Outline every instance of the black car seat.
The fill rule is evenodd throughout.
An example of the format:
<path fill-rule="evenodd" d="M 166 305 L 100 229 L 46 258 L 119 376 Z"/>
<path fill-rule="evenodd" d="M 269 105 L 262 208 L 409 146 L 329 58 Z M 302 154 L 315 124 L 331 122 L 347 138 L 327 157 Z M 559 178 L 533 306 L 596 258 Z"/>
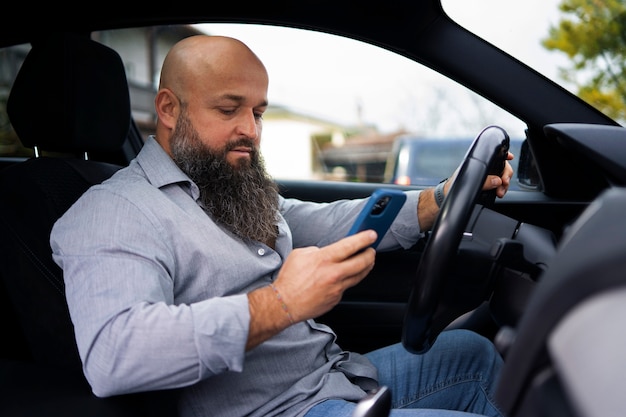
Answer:
<path fill-rule="evenodd" d="M 569 227 L 559 245 L 557 253 L 539 282 L 516 329 L 503 339 L 496 338 L 496 343 L 510 341 L 510 347 L 505 348 L 505 362 L 494 398 L 507 417 L 602 417 L 626 415 L 626 400 L 623 383 L 626 372 L 626 333 L 624 325 L 626 314 L 626 223 L 623 218 L 626 205 L 626 188 L 613 188 L 606 191 Z"/>
<path fill-rule="evenodd" d="M 91 186 L 108 178 L 125 163 L 125 145 L 131 122 L 129 91 L 123 63 L 115 51 L 84 36 L 65 33 L 52 33 L 34 42 L 16 78 L 7 103 L 7 112 L 14 129 L 23 145 L 34 150 L 34 157 L 5 168 L 0 174 L 0 290 L 2 346 L 0 350 L 0 378 L 3 397 L 14 401 L 0 401 L 0 415 L 6 416 L 21 410 L 17 415 L 47 415 L 39 407 L 54 406 L 58 415 L 137 415 L 138 396 L 103 399 L 94 397 L 83 375 L 74 337 L 73 328 L 65 299 L 62 270 L 52 261 L 49 236 L 53 223 Z M 121 161 L 114 165 L 99 160 Z"/>

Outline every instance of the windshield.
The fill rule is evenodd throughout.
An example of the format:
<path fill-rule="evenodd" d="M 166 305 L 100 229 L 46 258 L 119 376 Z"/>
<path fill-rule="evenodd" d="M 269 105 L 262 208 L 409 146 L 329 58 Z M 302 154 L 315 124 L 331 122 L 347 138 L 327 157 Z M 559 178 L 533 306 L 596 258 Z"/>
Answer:
<path fill-rule="evenodd" d="M 622 0 L 529 0 L 521 2 L 513 2 L 497 0 L 441 0 L 443 10 L 456 22 L 539 72 L 581 98 L 621 124 L 626 124 L 626 2 Z"/>

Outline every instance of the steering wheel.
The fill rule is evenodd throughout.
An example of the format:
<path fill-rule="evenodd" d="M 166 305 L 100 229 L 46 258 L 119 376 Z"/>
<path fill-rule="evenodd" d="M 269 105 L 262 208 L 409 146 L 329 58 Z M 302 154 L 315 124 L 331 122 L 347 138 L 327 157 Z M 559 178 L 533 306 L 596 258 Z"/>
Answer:
<path fill-rule="evenodd" d="M 509 146 L 509 137 L 502 128 L 495 126 L 488 126 L 480 132 L 471 145 L 448 192 L 433 226 L 430 236 L 426 244 L 416 273 L 404 318 L 402 340 L 403 345 L 409 352 L 420 354 L 429 350 L 442 330 L 456 317 L 449 314 L 440 305 L 448 279 L 454 265 L 454 260 L 466 227 L 476 204 L 492 205 L 495 199 L 495 189 L 483 193 L 482 188 L 488 174 L 501 175 L 507 157 Z"/>

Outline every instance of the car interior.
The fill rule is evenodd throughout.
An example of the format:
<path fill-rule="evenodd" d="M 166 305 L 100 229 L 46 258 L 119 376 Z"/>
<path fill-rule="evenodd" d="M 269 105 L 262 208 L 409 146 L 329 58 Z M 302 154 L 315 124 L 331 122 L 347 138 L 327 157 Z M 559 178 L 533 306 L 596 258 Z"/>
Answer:
<path fill-rule="evenodd" d="M 298 10 L 286 4 L 279 15 L 270 10 L 243 17 L 232 9 L 217 15 L 224 19 L 299 26 L 346 34 L 405 53 L 480 91 L 513 112 L 526 115 L 528 127 L 519 162 L 521 177 L 532 187 L 540 182 L 540 192 L 513 191 L 501 200 L 480 191 L 486 173 L 497 172 L 508 145 L 508 133 L 494 125 L 477 132 L 433 229 L 411 249 L 377 253 L 376 267 L 362 284 L 347 291 L 339 305 L 318 319 L 334 328 L 343 349 L 364 352 L 398 341 L 417 355 L 428 350 L 442 330 L 467 327 L 492 339 L 506 360 L 495 397 L 506 417 L 623 415 L 626 405 L 618 392 L 625 370 L 626 333 L 619 331 L 626 315 L 626 224 L 623 220 L 626 203 L 626 129 L 553 85 L 531 70 L 468 33 L 446 17 L 439 2 L 406 2 L 385 10 L 392 15 L 373 36 L 367 27 L 380 12 L 367 5 L 356 10 L 340 1 L 331 17 L 307 2 Z M 3 343 L 0 348 L 1 416 L 35 415 L 94 416 L 175 416 L 176 391 L 139 393 L 107 398 L 95 397 L 83 376 L 65 298 L 62 270 L 52 260 L 48 237 L 53 224 L 89 186 L 103 181 L 135 157 L 143 141 L 132 118 L 124 65 L 116 51 L 90 38 L 90 31 L 133 24 L 187 23 L 201 18 L 182 13 L 162 16 L 129 16 L 117 22 L 94 18 L 91 26 L 78 24 L 69 31 L 48 33 L 31 39 L 0 31 L 5 44 L 26 42 L 32 45 L 10 92 L 6 111 L 23 146 L 33 149 L 33 158 L 3 163 L 0 172 L 0 312 Z M 381 184 L 278 180 L 282 196 L 314 201 L 367 197 Z M 389 393 L 384 389 L 359 410 L 361 416 L 380 417 L 389 415 Z M 445 51 L 456 42 L 472 44 L 471 56 L 453 56 Z M 534 96 L 522 92 L 543 89 L 552 105 L 537 107 Z M 415 186 L 388 185 L 398 190 L 421 189 Z M 466 65 L 482 59 L 494 65 Z M 62 80 L 62 94 L 52 90 Z"/>
<path fill-rule="evenodd" d="M 127 399 L 100 400 L 92 396 L 84 378 L 65 297 L 62 271 L 52 260 L 48 239 L 53 224 L 88 187 L 104 180 L 122 166 L 97 160 L 98 155 L 107 155 L 106 160 L 122 160 L 131 118 L 126 75 L 119 55 L 110 49 L 85 37 L 61 34 L 44 38 L 34 44 L 14 84 L 7 107 L 13 125 L 24 145 L 55 156 L 39 156 L 2 171 L 0 183 L 5 195 L 0 205 L 3 232 L 2 255 L 15 261 L 4 265 L 3 276 L 20 278 L 4 280 L 3 307 L 8 315 L 16 315 L 17 320 L 9 320 L 2 356 L 13 355 L 33 363 L 27 374 L 21 366 L 9 369 L 5 377 L 12 385 L 5 387 L 7 394 L 44 396 L 47 400 L 31 411 L 45 413 L 62 395 L 83 393 L 84 401 L 95 401 L 113 409 L 123 402 L 130 403 Z M 58 77 L 72 84 L 61 106 L 54 94 L 42 94 L 52 77 Z M 33 105 L 41 105 L 42 99 L 50 111 L 41 123 L 33 124 L 27 116 L 34 111 Z M 60 55 L 64 60 L 64 65 L 58 66 L 56 75 L 42 70 Z M 77 411 L 88 403 L 66 404 Z M 49 127 L 59 125 L 61 129 L 51 132 Z"/>

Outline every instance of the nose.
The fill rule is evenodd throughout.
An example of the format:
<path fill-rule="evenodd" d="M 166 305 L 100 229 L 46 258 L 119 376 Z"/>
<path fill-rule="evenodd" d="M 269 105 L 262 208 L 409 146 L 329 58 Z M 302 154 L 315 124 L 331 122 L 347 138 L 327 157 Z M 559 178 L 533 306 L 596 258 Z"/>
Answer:
<path fill-rule="evenodd" d="M 243 136 L 253 139 L 257 140 L 260 136 L 261 128 L 261 119 L 257 118 L 254 112 L 250 111 L 251 112 L 243 112 L 241 117 L 238 121 L 238 126 L 237 124 L 238 131 L 237 133 Z"/>

